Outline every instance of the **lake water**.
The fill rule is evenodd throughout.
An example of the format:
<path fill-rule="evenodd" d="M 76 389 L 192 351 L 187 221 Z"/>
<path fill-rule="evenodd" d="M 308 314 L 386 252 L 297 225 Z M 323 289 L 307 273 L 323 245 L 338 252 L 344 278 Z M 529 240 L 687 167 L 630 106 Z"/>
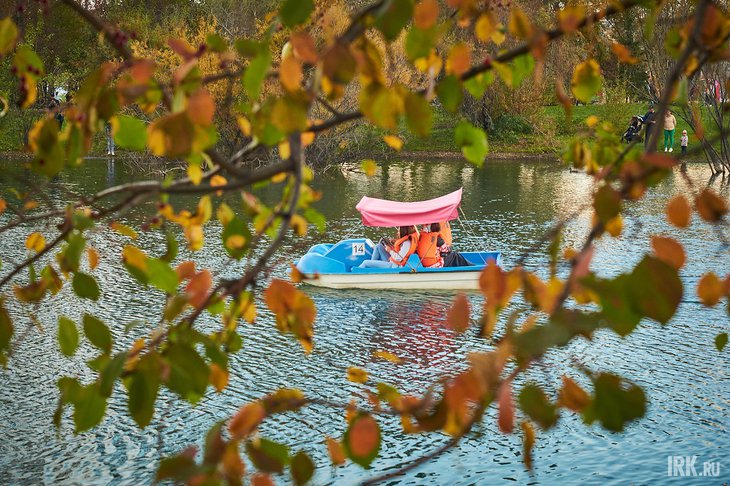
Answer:
<path fill-rule="evenodd" d="M 490 348 L 473 330 L 457 336 L 443 325 L 453 294 L 446 292 L 384 292 L 308 290 L 317 305 L 314 352 L 307 356 L 293 339 L 279 335 L 262 305 L 257 325 L 241 327 L 245 348 L 232 358 L 230 386 L 221 394 L 210 392 L 194 407 L 164 392 L 160 395 L 152 425 L 141 431 L 126 414 L 126 395 L 119 386 L 110 400 L 105 421 L 91 431 L 74 437 L 68 412 L 58 435 L 51 422 L 57 401 L 56 379 L 67 374 L 87 377 L 84 361 L 94 356 L 88 343 L 82 346 L 74 359 L 64 358 L 57 349 L 55 327 L 59 313 L 76 319 L 88 310 L 113 326 L 117 350 L 150 331 L 143 326 L 125 334 L 125 324 L 142 319 L 152 326 L 160 310 L 160 295 L 145 292 L 115 263 L 126 238 L 103 230 L 89 237 L 101 255 L 101 265 L 94 273 L 102 285 L 103 298 L 93 306 L 72 297 L 66 289 L 34 310 L 43 328 L 42 332 L 16 307 L 12 307 L 20 343 L 8 369 L 0 372 L 0 484 L 151 484 L 159 459 L 200 441 L 212 424 L 233 414 L 242 404 L 281 387 L 299 387 L 307 394 L 346 403 L 359 387 L 344 380 L 348 366 L 363 366 L 373 378 L 414 394 L 443 376 L 461 371 L 467 352 Z M 600 239 L 591 269 L 606 277 L 631 269 L 649 247 L 649 235 L 659 233 L 675 236 L 685 245 L 689 260 L 680 273 L 686 290 L 679 312 L 666 327 L 646 321 L 627 339 L 602 330 L 592 342 L 579 339 L 566 348 L 551 353 L 526 377 L 554 389 L 565 372 L 576 376 L 576 364 L 619 373 L 644 387 L 649 401 L 647 416 L 616 435 L 565 413 L 555 429 L 537 434 L 534 475 L 524 471 L 521 438 L 498 433 L 493 409 L 478 430 L 442 456 L 388 484 L 576 484 L 719 484 L 730 477 L 730 387 L 728 350 L 721 354 L 713 346 L 714 335 L 729 329 L 724 308 L 706 309 L 699 303 L 694 290 L 699 277 L 709 269 L 722 276 L 730 272 L 730 251 L 720 244 L 712 228 L 695 218 L 689 230 L 680 233 L 667 224 L 662 211 L 669 196 L 691 192 L 677 171 L 640 201 L 627 206 L 623 237 Z M 325 192 L 317 207 L 328 219 L 326 234 L 313 233 L 282 248 L 274 262 L 272 274 L 283 277 L 286 263 L 314 244 L 363 233 L 354 205 L 365 195 L 401 200 L 427 199 L 464 187 L 463 207 L 469 226 L 453 225 L 458 250 L 501 250 L 505 268 L 510 268 L 558 220 L 588 202 L 593 180 L 556 163 L 528 161 L 489 161 L 481 171 L 461 161 L 387 162 L 372 179 L 355 172 L 317 176 L 315 186 Z M 306 449 L 318 464 L 314 484 L 350 484 L 392 470 L 448 441 L 444 435 L 401 435 L 396 422 L 383 419 L 384 445 L 371 471 L 353 465 L 331 468 L 322 442 L 325 435 L 340 437 L 346 427 L 341 411 L 309 407 L 302 415 L 278 417 L 264 426 L 261 435 L 286 442 L 292 450 Z M 49 200 L 61 204 L 72 193 L 87 193 L 142 177 L 144 170 L 119 161 L 92 160 L 44 190 Z M 720 461 L 720 478 L 667 478 L 667 456 L 698 456 L 696 468 L 701 474 L 704 461 Z M 218 240 L 211 239 L 195 258 L 225 277 L 240 273 L 244 263 L 230 264 Z M 29 228 L 0 236 L 1 275 L 26 255 L 22 241 Z M 564 245 L 580 246 L 589 224 L 589 214 L 581 214 L 566 226 Z M 525 266 L 544 275 L 545 249 L 527 254 Z M 11 177 L 25 177 L 16 164 L 4 163 L 0 193 L 6 192 Z M 161 251 L 164 238 L 150 232 L 138 240 L 143 249 Z M 700 164 L 688 167 L 688 175 L 701 187 L 708 183 L 709 171 Z M 401 366 L 372 358 L 375 350 L 390 351 L 406 360 Z M 147 217 L 145 208 L 130 212 L 122 221 L 139 228 Z M 474 293 L 470 297 L 476 318 L 483 299 Z M 712 187 L 727 198 L 728 187 L 715 180 Z M 214 319 L 198 321 L 202 329 L 213 329 Z M 382 233 L 372 228 L 364 233 L 375 239 Z M 54 230 L 39 226 L 49 237 Z"/>

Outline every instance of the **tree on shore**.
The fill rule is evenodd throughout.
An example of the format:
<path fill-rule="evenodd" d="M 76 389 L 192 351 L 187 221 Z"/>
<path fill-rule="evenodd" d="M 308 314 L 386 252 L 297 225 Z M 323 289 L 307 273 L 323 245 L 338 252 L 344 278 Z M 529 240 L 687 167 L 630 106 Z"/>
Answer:
<path fill-rule="evenodd" d="M 478 100 L 498 83 L 515 90 L 526 80 L 539 83 L 550 44 L 602 23 L 640 12 L 644 29 L 652 27 L 664 4 L 646 0 L 620 0 L 599 8 L 587 1 L 557 5 L 551 25 L 538 24 L 517 2 L 458 0 L 377 0 L 359 3 L 356 11 L 345 10 L 344 2 L 284 1 L 233 42 L 213 32 L 199 46 L 171 36 L 164 54 L 119 23 L 107 22 L 102 14 L 116 3 L 62 1 L 21 2 L 13 14 L 0 20 L 0 50 L 18 86 L 13 97 L 21 108 L 32 106 L 47 63 L 26 41 L 25 17 L 64 7 L 108 45 L 109 60 L 98 60 L 70 102 L 58 107 L 66 121 L 61 127 L 52 112 L 35 124 L 28 139 L 33 158 L 27 165 L 41 181 L 83 164 L 94 136 L 109 122 L 119 146 L 186 162 L 184 177 L 135 181 L 72 198 L 64 208 L 50 206 L 27 186 L 0 198 L 0 234 L 46 220 L 52 229 L 26 235 L 27 258 L 0 272 L 0 362 L 6 366 L 22 339 L 16 330 L 23 317 L 9 309 L 19 306 L 32 315 L 36 305 L 49 303 L 62 288 L 70 285 L 78 298 L 96 302 L 106 291 L 94 274 L 99 256 L 87 237 L 92 232 L 114 231 L 130 238 L 115 262 L 162 299 L 158 326 L 126 349 L 114 340 L 109 324 L 87 313 L 78 322 L 60 315 L 56 330 L 62 354 L 72 357 L 83 338 L 99 352 L 88 364 L 93 382 L 66 375 L 58 381 L 59 402 L 54 421 L 58 426 L 71 409 L 76 434 L 89 430 L 104 420 L 107 402 L 112 393 L 127 393 L 129 414 L 142 429 L 151 423 L 159 390 L 165 388 L 194 405 L 212 388 L 219 392 L 227 387 L 229 356 L 242 348 L 243 323 L 257 320 L 255 293 L 272 257 L 286 238 L 297 238 L 324 221 L 312 205 L 321 195 L 312 189 L 306 149 L 327 133 L 347 130 L 348 124 L 360 119 L 385 131 L 384 142 L 397 151 L 403 144 L 396 131 L 403 123 L 414 136 L 429 137 L 436 103 L 455 116 L 454 144 L 468 160 L 481 168 L 488 153 L 487 135 L 459 114 L 465 93 Z M 554 390 L 518 379 L 554 350 L 605 328 L 625 337 L 647 319 L 665 325 L 674 317 L 684 290 L 678 274 L 686 258 L 680 242 L 655 234 L 647 254 L 628 272 L 606 279 L 589 270 L 596 240 L 621 235 L 624 203 L 637 200 L 674 169 L 680 160 L 632 145 L 620 145 L 615 128 L 593 117 L 565 151 L 566 162 L 591 174 L 596 181 L 591 206 L 567 215 L 535 245 L 551 255 L 547 281 L 520 266 L 507 270 L 490 263 L 479 278 L 485 304 L 481 320 L 473 323 L 467 297 L 457 295 L 446 321 L 458 333 L 476 325 L 491 349 L 470 354 L 465 370 L 414 396 L 369 379 L 366 370 L 350 368 L 347 379 L 362 385 L 363 394 L 351 403 L 337 403 L 293 389 L 280 389 L 244 405 L 229 420 L 211 426 L 202 456 L 189 449 L 160 462 L 156 477 L 195 484 L 242 483 L 245 460 L 253 466 L 256 484 L 271 484 L 270 475 L 288 471 L 295 484 L 307 483 L 316 467 L 308 453 L 258 436 L 255 432 L 266 419 L 314 405 L 342 409 L 348 420 L 340 438 L 322 437 L 333 465 L 351 461 L 367 468 L 377 463 L 385 420 L 400 423 L 403 433 L 447 433 L 452 439 L 435 451 L 425 451 L 395 471 L 373 476 L 366 483 L 382 482 L 417 467 L 461 442 L 495 406 L 500 433 L 522 435 L 525 467 L 532 468 L 531 452 L 539 431 L 557 427 L 563 414 L 575 414 L 614 433 L 646 414 L 646 398 L 642 388 L 612 371 L 577 369 Z M 670 103 L 683 103 L 681 86 L 701 69 L 727 58 L 730 16 L 710 0 L 691 4 L 672 32 L 671 61 L 657 97 L 659 120 Z M 291 283 L 276 279 L 268 282 L 262 296 L 279 330 L 298 342 L 306 354 L 316 345 L 314 301 Z M 727 238 L 727 201 L 683 174 L 694 193 L 693 201 L 680 196 L 666 203 L 667 219 L 678 228 L 687 228 L 694 216 L 713 224 L 720 238 Z M 218 248 L 233 260 L 249 259 L 245 272 L 231 280 L 216 278 L 218 268 L 201 268 L 199 260 L 178 257 L 178 233 L 193 252 L 205 244 L 206 224 L 215 217 L 223 226 Z M 588 104 L 603 88 L 602 64 L 588 52 L 570 73 L 570 87 L 548 80 L 569 117 L 573 98 Z M 152 202 L 156 211 L 142 229 L 164 233 L 166 244 L 153 255 L 135 245 L 137 230 L 118 222 L 125 211 Z M 561 250 L 561 231 L 566 221 L 588 210 L 594 218 L 580 248 Z M 730 279 L 707 271 L 696 290 L 704 305 L 713 306 L 730 295 Z M 250 193 L 252 186 L 269 183 L 279 190 L 280 200 L 269 207 Z M 230 122 L 243 143 L 221 152 L 219 127 Z M 245 163 L 246 157 L 263 146 L 279 156 L 257 168 Z M 636 61 L 629 48 L 615 41 L 611 50 L 616 62 L 631 65 Z M 197 195 L 195 207 L 174 207 L 172 195 Z M 202 314 L 212 315 L 217 329 L 204 332 L 197 324 Z M 151 20 L 167 13 L 159 1 L 149 8 Z M 515 311 L 509 305 L 519 294 L 531 307 Z M 561 279 L 556 272 L 559 260 L 569 263 L 569 274 Z M 235 208 L 218 198 L 222 193 L 237 197 Z M 719 352 L 727 341 L 727 333 L 715 337 Z M 350 99 L 344 110 L 336 103 Z"/>

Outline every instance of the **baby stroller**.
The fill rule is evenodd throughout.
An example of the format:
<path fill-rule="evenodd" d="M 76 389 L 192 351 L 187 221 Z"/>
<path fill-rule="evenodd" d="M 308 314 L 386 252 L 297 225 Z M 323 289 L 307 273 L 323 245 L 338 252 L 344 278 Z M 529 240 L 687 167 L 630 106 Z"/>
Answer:
<path fill-rule="evenodd" d="M 638 115 L 633 115 L 628 127 L 621 137 L 621 141 L 627 143 L 631 143 L 634 138 L 639 136 L 639 132 L 640 132 L 643 121 L 642 117 Z"/>

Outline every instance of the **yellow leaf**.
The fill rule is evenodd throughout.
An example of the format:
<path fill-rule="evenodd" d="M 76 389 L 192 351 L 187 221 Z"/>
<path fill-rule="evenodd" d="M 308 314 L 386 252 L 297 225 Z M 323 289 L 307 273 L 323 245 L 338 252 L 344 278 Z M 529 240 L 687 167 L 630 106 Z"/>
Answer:
<path fill-rule="evenodd" d="M 224 369 L 216 363 L 212 363 L 210 366 L 210 375 L 209 379 L 211 383 L 219 393 L 223 391 L 226 387 L 228 385 L 229 375 L 228 371 Z"/>
<path fill-rule="evenodd" d="M 291 150 L 289 142 L 285 140 L 285 141 L 280 142 L 278 146 L 280 158 L 283 160 L 287 160 L 290 158 L 291 154 Z"/>
<path fill-rule="evenodd" d="M 314 132 L 308 131 L 307 132 L 303 132 L 301 135 L 301 143 L 303 148 L 308 146 L 312 144 L 315 140 L 316 135 Z"/>
<path fill-rule="evenodd" d="M 190 163 L 187 169 L 187 174 L 190 179 L 194 185 L 199 185 L 202 180 L 202 169 L 199 165 Z"/>
<path fill-rule="evenodd" d="M 613 237 L 619 237 L 623 229 L 623 219 L 620 213 L 618 215 L 606 222 L 605 227 L 606 231 Z"/>
<path fill-rule="evenodd" d="M 39 252 L 45 248 L 45 239 L 40 232 L 34 232 L 27 237 L 25 243 L 26 248 L 35 252 Z"/>
<path fill-rule="evenodd" d="M 247 118 L 240 116 L 238 118 L 237 116 L 237 121 L 239 128 L 243 134 L 244 136 L 249 137 L 251 136 L 252 127 L 250 122 Z"/>
<path fill-rule="evenodd" d="M 134 240 L 138 237 L 137 232 L 130 227 L 121 223 L 115 221 L 110 224 L 110 228 L 114 231 L 122 235 L 127 236 Z"/>
<path fill-rule="evenodd" d="M 491 37 L 493 42 L 497 45 L 501 45 L 504 41 L 506 37 L 505 34 L 504 26 L 502 23 L 498 23 L 496 28 L 494 32 Z"/>
<path fill-rule="evenodd" d="M 147 256 L 138 248 L 134 246 L 130 245 L 125 245 L 122 252 L 122 256 L 124 263 L 138 269 L 143 272 L 146 272 L 147 268 Z"/>
<path fill-rule="evenodd" d="M 529 39 L 532 35 L 533 31 L 532 25 L 527 17 L 521 9 L 515 7 L 511 9 L 508 25 L 509 32 L 516 37 L 523 40 Z"/>
<path fill-rule="evenodd" d="M 216 216 L 218 220 L 221 224 L 225 226 L 233 220 L 235 216 L 235 214 L 231 208 L 225 203 L 221 203 L 216 212 Z"/>
<path fill-rule="evenodd" d="M 332 464 L 336 466 L 344 464 L 345 460 L 345 454 L 341 443 L 335 439 L 330 437 L 326 437 L 326 442 L 328 453 L 330 457 Z"/>
<path fill-rule="evenodd" d="M 306 235 L 308 224 L 305 218 L 298 214 L 293 214 L 290 220 L 290 225 L 294 231 L 297 236 L 302 236 Z"/>
<path fill-rule="evenodd" d="M 354 367 L 349 367 L 347 371 L 347 379 L 352 382 L 357 383 L 363 384 L 368 380 L 368 376 L 366 371 L 360 368 Z"/>
<path fill-rule="evenodd" d="M 497 22 L 493 12 L 485 12 L 480 16 L 475 25 L 475 34 L 479 40 L 485 43 L 489 42 L 496 31 L 497 27 Z"/>
<path fill-rule="evenodd" d="M 29 210 L 27 211 L 37 208 L 39 205 L 38 201 L 30 200 L 26 202 L 25 202 L 23 206 L 25 210 Z"/>
<path fill-rule="evenodd" d="M 597 125 L 598 121 L 599 123 L 599 118 L 595 115 L 590 115 L 590 116 L 586 118 L 585 122 L 588 127 L 592 128 Z"/>
<path fill-rule="evenodd" d="M 388 146 L 397 151 L 401 150 L 404 144 L 403 140 L 396 136 L 392 135 L 386 135 L 382 138 Z"/>
<path fill-rule="evenodd" d="M 225 243 L 226 247 L 232 250 L 236 250 L 240 249 L 244 247 L 246 242 L 246 238 L 241 235 L 231 235 L 226 239 Z"/>
<path fill-rule="evenodd" d="M 204 235 L 203 231 L 202 226 L 198 225 L 191 225 L 184 228 L 184 236 L 188 242 L 188 246 L 190 250 L 196 251 L 201 249 L 203 245 L 204 241 Z"/>
<path fill-rule="evenodd" d="M 493 61 L 492 65 L 494 69 L 503 81 L 506 86 L 512 86 L 513 77 L 513 73 L 509 66 L 503 63 Z"/>
<path fill-rule="evenodd" d="M 87 255 L 90 267 L 93 271 L 98 266 L 99 256 L 97 250 L 92 247 L 88 246 L 90 247 L 87 247 Z"/>
<path fill-rule="evenodd" d="M 375 175 L 377 171 L 377 164 L 374 160 L 370 159 L 362 160 L 361 167 L 366 176 L 371 177 Z"/>
<path fill-rule="evenodd" d="M 381 350 L 373 352 L 373 356 L 379 358 L 398 364 L 402 363 L 404 361 L 399 357 L 397 356 L 392 353 L 385 351 L 379 351 Z"/>

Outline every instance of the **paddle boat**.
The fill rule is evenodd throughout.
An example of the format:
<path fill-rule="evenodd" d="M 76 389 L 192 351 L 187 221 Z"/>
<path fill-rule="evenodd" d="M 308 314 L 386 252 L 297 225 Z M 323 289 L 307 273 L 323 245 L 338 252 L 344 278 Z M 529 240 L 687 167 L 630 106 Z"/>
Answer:
<path fill-rule="evenodd" d="M 403 266 L 392 268 L 359 268 L 362 262 L 372 258 L 375 245 L 369 238 L 350 238 L 331 244 L 318 244 L 311 247 L 308 252 L 296 262 L 296 267 L 303 276 L 303 282 L 315 286 L 339 289 L 438 289 L 475 290 L 479 288 L 479 275 L 490 260 L 500 265 L 502 255 L 498 252 L 459 252 L 472 266 L 433 268 L 424 267 L 416 254 L 411 254 Z M 457 219 L 463 189 L 458 190 L 439 198 L 416 202 L 398 202 L 364 196 L 355 208 L 361 213 L 363 225 L 374 227 L 416 226 Z"/>

